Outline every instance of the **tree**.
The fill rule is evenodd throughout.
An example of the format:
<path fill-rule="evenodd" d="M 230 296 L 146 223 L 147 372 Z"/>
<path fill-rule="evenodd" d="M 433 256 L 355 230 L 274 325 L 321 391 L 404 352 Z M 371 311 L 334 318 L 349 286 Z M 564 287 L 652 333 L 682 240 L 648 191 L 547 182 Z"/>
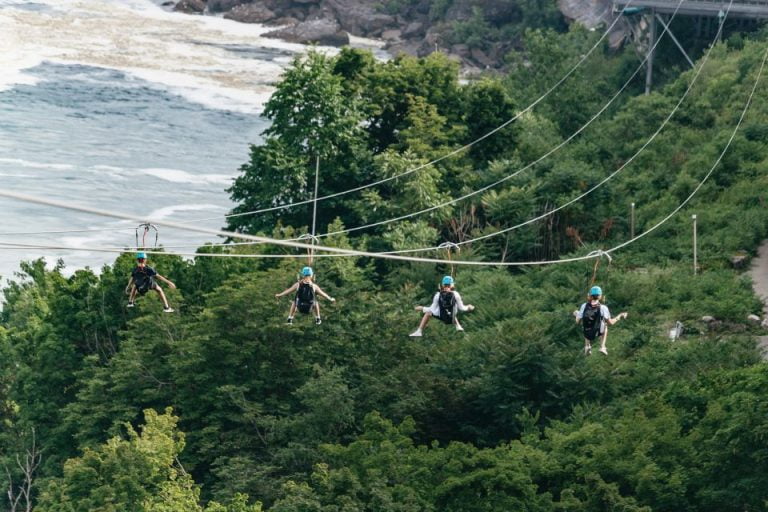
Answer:
<path fill-rule="evenodd" d="M 360 135 L 360 117 L 354 97 L 345 96 L 341 76 L 333 73 L 334 60 L 312 49 L 305 55 L 296 57 L 265 107 L 264 115 L 272 124 L 263 132 L 267 139 L 263 146 L 252 148 L 251 162 L 242 167 L 243 176 L 238 177 L 229 191 L 234 200 L 246 200 L 249 208 L 264 208 L 313 198 L 315 193 L 315 175 L 320 169 L 320 160 L 325 161 L 325 175 L 339 179 L 344 170 L 335 159 L 340 153 L 351 151 Z M 231 217 L 228 221 L 230 228 L 241 229 L 258 227 L 263 228 L 287 213 L 259 216 L 259 225 L 251 218 Z M 304 207 L 287 217 L 294 223 L 303 212 L 306 219 L 314 220 L 313 216 L 305 215 L 313 209 Z M 265 190 L 263 184 L 270 184 Z"/>

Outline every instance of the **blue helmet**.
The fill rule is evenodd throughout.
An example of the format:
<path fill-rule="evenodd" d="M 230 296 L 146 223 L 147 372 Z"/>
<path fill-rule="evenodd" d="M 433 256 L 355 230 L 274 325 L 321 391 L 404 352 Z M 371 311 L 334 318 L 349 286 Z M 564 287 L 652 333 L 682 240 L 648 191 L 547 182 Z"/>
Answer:
<path fill-rule="evenodd" d="M 137 252 L 136 257 L 136 259 L 147 259 L 147 256 L 145 252 Z"/>
<path fill-rule="evenodd" d="M 453 286 L 454 284 L 454 279 L 450 276 L 446 275 L 448 276 L 444 276 L 442 280 L 442 285 L 445 286 Z"/>
<path fill-rule="evenodd" d="M 600 287 L 598 286 L 594 286 L 590 289 L 589 294 L 589 295 L 594 296 L 600 296 L 602 295 L 602 291 Z"/>
<path fill-rule="evenodd" d="M 303 267 L 301 271 L 301 275 L 304 277 L 308 277 L 313 276 L 313 271 L 311 267 L 307 266 L 305 267 Z"/>

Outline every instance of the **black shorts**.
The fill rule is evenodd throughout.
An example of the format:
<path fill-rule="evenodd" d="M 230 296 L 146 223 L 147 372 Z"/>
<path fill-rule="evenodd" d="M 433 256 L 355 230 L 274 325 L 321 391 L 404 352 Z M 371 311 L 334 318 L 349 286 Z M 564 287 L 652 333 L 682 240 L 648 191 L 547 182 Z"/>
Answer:
<path fill-rule="evenodd" d="M 148 291 L 157 289 L 157 284 L 153 282 L 148 286 L 150 287 L 142 288 L 136 287 L 137 291 L 140 296 L 144 296 Z"/>
<path fill-rule="evenodd" d="M 298 310 L 300 312 L 304 314 L 309 314 L 311 311 L 314 305 L 314 303 L 301 303 L 297 300 L 295 303 Z"/>
<path fill-rule="evenodd" d="M 584 331 L 584 338 L 591 342 L 593 341 L 599 337 L 601 333 L 600 334 L 599 330 L 596 330 L 592 331 Z"/>

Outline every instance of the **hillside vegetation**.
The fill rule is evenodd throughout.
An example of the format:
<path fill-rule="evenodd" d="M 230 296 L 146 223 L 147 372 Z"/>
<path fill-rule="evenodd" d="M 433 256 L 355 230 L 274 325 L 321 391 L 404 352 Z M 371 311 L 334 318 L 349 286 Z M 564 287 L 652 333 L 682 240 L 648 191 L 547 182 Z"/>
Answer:
<path fill-rule="evenodd" d="M 457 287 L 477 311 L 462 316 L 466 334 L 433 321 L 419 340 L 407 336 L 419 321 L 413 305 L 427 304 L 447 266 L 356 258 L 318 258 L 314 265 L 320 284 L 338 303 L 323 303 L 323 325 L 301 315 L 292 327 L 284 324 L 289 302 L 273 296 L 292 283 L 304 260 L 153 257 L 150 263 L 179 286 L 169 297 L 179 313 L 165 316 L 156 297 L 148 295 L 129 311 L 123 290 L 134 261 L 129 253 L 97 272 L 81 269 L 69 277 L 37 260 L 23 265 L 23 275 L 6 288 L 0 336 L 0 454 L 18 494 L 25 477 L 16 462 L 34 451 L 42 456 L 32 490 L 36 511 L 269 512 L 756 511 L 768 507 L 768 376 L 755 345 L 756 328 L 745 319 L 762 308 L 748 281 L 728 263 L 735 250 L 753 251 L 768 234 L 767 92 L 764 76 L 739 132 L 719 166 L 687 207 L 656 231 L 603 260 L 595 273 L 613 313 L 628 310 L 630 318 L 610 329 L 609 354 L 586 357 L 572 312 L 583 300 L 595 269 L 593 260 L 539 267 L 457 267 Z M 502 78 L 460 83 L 455 63 L 438 55 L 378 62 L 365 52 L 346 49 L 334 58 L 312 52 L 292 64 L 265 110 L 272 123 L 230 190 L 238 213 L 311 198 L 316 158 L 320 160 L 320 196 L 396 175 L 441 156 L 508 120 L 560 77 L 585 53 L 599 35 L 575 29 L 566 34 L 538 30 L 526 34 L 531 63 Z M 493 262 L 555 259 L 613 247 L 629 238 L 629 204 L 636 202 L 638 234 L 659 222 L 689 195 L 721 154 L 743 110 L 764 56 L 766 33 L 747 39 L 737 36 L 715 46 L 690 93 L 662 132 L 621 174 L 578 202 L 530 225 L 462 247 L 460 258 Z M 522 223 L 578 196 L 627 161 L 657 129 L 695 76 L 690 70 L 650 95 L 639 95 L 640 78 L 579 136 L 543 162 L 482 194 L 413 218 L 322 239 L 324 245 L 382 251 L 458 242 Z M 516 171 L 566 139 L 603 106 L 639 64 L 632 51 L 615 54 L 601 48 L 563 85 L 532 111 L 467 151 L 387 183 L 317 203 L 319 234 L 384 221 L 457 198 Z M 290 239 L 311 229 L 311 205 L 229 218 L 229 229 Z M 203 252 L 299 254 L 287 249 L 260 245 L 199 249 Z M 691 213 L 698 214 L 700 273 L 692 275 Z M 676 320 L 688 326 L 684 337 L 672 343 L 666 334 Z"/>

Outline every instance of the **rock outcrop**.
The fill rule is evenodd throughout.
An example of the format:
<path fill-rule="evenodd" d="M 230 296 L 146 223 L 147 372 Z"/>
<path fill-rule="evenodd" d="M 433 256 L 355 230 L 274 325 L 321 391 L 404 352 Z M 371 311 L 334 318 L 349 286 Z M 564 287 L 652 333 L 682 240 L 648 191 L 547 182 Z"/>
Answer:
<path fill-rule="evenodd" d="M 333 20 L 322 18 L 301 22 L 293 26 L 282 29 L 274 30 L 263 35 L 266 37 L 276 38 L 291 42 L 304 44 L 313 43 L 329 46 L 342 46 L 350 44 L 349 34 L 341 29 L 339 23 Z"/>
<path fill-rule="evenodd" d="M 596 29 L 604 25 L 608 26 L 614 21 L 619 14 L 614 12 L 611 0 L 558 0 L 558 6 L 560 10 L 566 18 L 577 22 L 589 29 Z M 626 22 L 619 19 L 608 37 L 609 45 L 613 48 L 618 48 L 630 33 L 630 28 Z"/>
<path fill-rule="evenodd" d="M 175 11 L 187 13 L 192 14 L 202 14 L 206 8 L 206 4 L 204 0 L 180 0 L 174 7 Z"/>
<path fill-rule="evenodd" d="M 437 51 L 445 52 L 459 60 L 466 69 L 492 69 L 502 67 L 507 53 L 516 47 L 517 40 L 492 43 L 482 50 L 465 45 L 451 43 L 450 28 L 454 23 L 469 20 L 474 14 L 473 2 L 453 1 L 438 22 L 429 17 L 433 2 L 429 0 L 415 0 L 399 5 L 396 13 L 388 11 L 386 3 L 379 0 L 180 0 L 175 4 L 174 10 L 190 13 L 224 13 L 225 18 L 245 23 L 253 23 L 281 27 L 264 35 L 298 43 L 317 43 L 322 45 L 339 46 L 349 44 L 349 35 L 383 40 L 386 44 L 384 48 L 393 54 L 402 52 L 422 57 Z M 592 28 L 611 23 L 615 19 L 610 0 L 558 0 L 560 8 L 566 17 Z M 498 25 L 516 22 L 519 17 L 519 6 L 508 0 L 484 0 L 483 7 L 486 18 Z M 623 20 L 619 20 L 609 37 L 612 46 L 618 46 L 626 37 L 629 25 Z"/>
<path fill-rule="evenodd" d="M 244 23 L 254 23 L 263 24 L 273 22 L 277 17 L 273 11 L 261 4 L 242 4 L 235 7 L 225 14 L 224 13 L 224 18 L 233 20 Z"/>

